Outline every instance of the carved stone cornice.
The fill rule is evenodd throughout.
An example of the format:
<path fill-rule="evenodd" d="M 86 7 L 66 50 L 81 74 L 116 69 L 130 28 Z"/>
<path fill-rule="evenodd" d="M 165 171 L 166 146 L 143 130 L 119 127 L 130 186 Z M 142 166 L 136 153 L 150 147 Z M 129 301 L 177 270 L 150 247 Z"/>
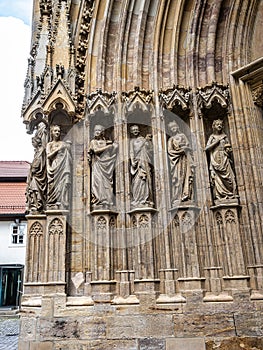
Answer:
<path fill-rule="evenodd" d="M 252 97 L 255 104 L 260 107 L 263 108 L 263 84 L 256 87 L 256 88 L 252 90 Z"/>
<path fill-rule="evenodd" d="M 219 84 L 216 82 L 212 82 L 212 84 L 198 89 L 196 94 L 198 106 L 198 112 L 200 116 L 202 115 L 204 110 L 207 110 L 212 108 L 213 104 L 217 104 L 223 109 L 227 109 L 229 106 L 229 87 L 221 84 Z"/>
<path fill-rule="evenodd" d="M 138 108 L 144 111 L 148 111 L 152 108 L 153 100 L 153 90 L 147 90 L 138 88 L 140 87 L 135 87 L 134 90 L 126 92 L 122 92 L 121 99 L 124 104 L 125 108 L 128 112 L 130 112 L 134 111 L 134 109 Z"/>
<path fill-rule="evenodd" d="M 178 105 L 183 109 L 181 110 L 186 110 L 190 108 L 190 89 L 188 88 L 181 87 L 174 85 L 173 88 L 170 88 L 166 90 L 160 90 L 159 94 L 159 98 L 161 106 L 166 109 L 171 110 L 177 105 Z"/>
<path fill-rule="evenodd" d="M 107 92 L 102 92 L 102 89 L 98 89 L 94 92 L 90 93 L 87 97 L 87 110 L 89 114 L 95 114 L 96 111 L 101 110 L 108 115 L 116 101 L 116 92 L 109 93 Z"/>

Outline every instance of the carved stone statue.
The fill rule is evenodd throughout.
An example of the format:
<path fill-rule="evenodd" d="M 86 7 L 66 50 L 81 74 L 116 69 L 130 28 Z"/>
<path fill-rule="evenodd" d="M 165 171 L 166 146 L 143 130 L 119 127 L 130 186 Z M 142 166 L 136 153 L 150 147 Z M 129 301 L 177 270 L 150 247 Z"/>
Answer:
<path fill-rule="evenodd" d="M 71 178 L 71 170 L 72 160 L 70 150 L 70 141 L 65 142 L 60 140 L 61 134 L 60 126 L 56 125 L 51 125 L 51 139 L 52 141 L 47 144 L 46 153 L 47 151 L 47 174 L 48 180 L 47 203 L 47 209 L 68 209 L 69 207 L 70 192 Z"/>
<path fill-rule="evenodd" d="M 131 189 L 132 199 L 131 204 L 133 208 L 140 207 L 153 207 L 152 180 L 151 167 L 153 146 L 152 145 L 152 135 L 147 135 L 146 137 L 140 136 L 140 131 L 138 125 L 134 125 L 130 127 L 130 132 L 133 137 L 130 141 L 130 146 L 131 172 L 132 178 Z"/>
<path fill-rule="evenodd" d="M 101 125 L 96 125 L 94 128 L 94 138 L 91 140 L 88 151 L 88 159 L 90 163 L 91 167 L 91 203 L 94 209 L 96 208 L 108 208 L 112 207 L 114 203 L 113 192 L 113 176 L 116 159 L 117 155 L 118 145 L 116 142 L 113 142 L 105 137 L 105 128 Z"/>
<path fill-rule="evenodd" d="M 231 156 L 232 150 L 227 135 L 223 131 L 223 120 L 218 119 L 213 122 L 212 126 L 213 132 L 210 136 L 207 143 L 206 147 L 206 151 L 209 152 L 210 158 L 210 174 L 212 183 L 213 191 L 213 195 L 214 199 L 219 200 L 233 198 L 237 198 L 237 191 L 235 178 Z"/>
<path fill-rule="evenodd" d="M 180 131 L 178 125 L 174 120 L 167 125 L 172 135 L 168 140 L 168 155 L 170 163 L 171 177 L 172 185 L 171 194 L 171 198 L 172 206 L 178 205 L 178 201 L 187 201 L 192 199 L 194 171 L 194 165 L 192 153 L 187 137 L 182 133 Z"/>
<path fill-rule="evenodd" d="M 41 212 L 45 210 L 47 181 L 46 174 L 46 134 L 45 125 L 43 125 L 38 127 L 36 134 L 32 139 L 32 144 L 34 148 L 34 157 L 30 167 L 30 170 L 27 181 L 27 196 L 26 194 L 27 202 L 27 211 L 32 214 Z"/>

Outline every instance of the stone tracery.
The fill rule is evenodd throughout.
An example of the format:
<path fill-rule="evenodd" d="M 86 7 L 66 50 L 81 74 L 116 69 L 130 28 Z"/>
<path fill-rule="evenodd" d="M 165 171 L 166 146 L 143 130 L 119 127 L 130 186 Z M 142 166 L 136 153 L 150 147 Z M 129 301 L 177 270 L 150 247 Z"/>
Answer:
<path fill-rule="evenodd" d="M 30 133 L 43 121 L 49 130 L 52 124 L 59 124 L 64 136 L 72 139 L 72 192 L 71 205 L 30 211 L 29 222 L 43 223 L 43 241 L 36 242 L 41 249 L 41 262 L 36 276 L 31 265 L 25 292 L 43 294 L 47 300 L 49 292 L 56 296 L 67 293 L 67 305 L 91 306 L 95 303 L 137 305 L 157 314 L 162 306 L 166 308 L 175 303 L 185 303 L 188 307 L 196 297 L 201 314 L 205 309 L 203 302 L 235 302 L 238 293 L 246 293 L 246 301 L 262 299 L 263 287 L 260 278 L 262 274 L 261 213 L 260 175 L 256 171 L 255 161 L 262 163 L 261 155 L 256 151 L 263 119 L 254 105 L 261 106 L 261 97 L 256 67 L 252 82 L 247 79 L 245 71 L 231 72 L 248 61 L 243 51 L 254 31 L 252 26 L 244 25 L 246 10 L 256 14 L 258 0 L 244 1 L 171 1 L 165 7 L 161 1 L 120 1 L 90 1 L 70 2 L 54 1 L 52 11 L 48 2 L 40 2 L 39 27 L 35 30 L 26 83 L 26 93 L 22 115 Z M 115 197 L 94 210 L 92 203 L 92 171 L 87 156 L 94 126 L 100 124 L 105 125 L 108 133 L 105 143 L 115 140 L 119 147 L 115 157 L 108 175 L 110 191 Z M 147 170 L 140 166 L 141 178 L 148 181 L 148 193 L 144 197 L 140 191 L 138 203 L 134 203 L 135 191 L 129 162 L 132 138 L 129 131 L 132 125 L 138 125 L 145 143 L 147 134 L 153 135 L 147 140 L 151 154 Z M 219 190 L 219 174 L 213 175 L 213 192 L 209 192 L 209 167 L 212 151 L 208 149 L 208 158 L 204 149 L 211 134 L 211 125 L 216 118 L 224 120 L 226 138 L 219 155 L 223 160 L 224 181 L 232 183 L 223 194 Z M 168 127 L 173 118 L 179 123 L 181 142 L 189 147 L 189 153 L 185 151 L 178 177 L 171 165 Z M 78 274 L 82 276 L 78 289 L 69 281 Z M 170 180 L 169 171 L 183 189 L 177 191 Z M 252 223 L 247 198 L 255 202 Z M 53 234 L 53 223 L 60 218 L 59 235 Z M 253 122 L 258 126 L 255 132 L 246 126 Z M 63 50 L 57 45 L 63 32 Z M 230 138 L 236 166 L 230 156 Z M 56 300 L 54 309 L 58 316 L 60 304 Z M 225 32 L 233 39 L 224 44 Z M 99 182 L 104 183 L 102 174 L 97 172 Z M 188 318 L 182 307 L 182 319 Z M 232 316 L 231 306 L 224 306 Z M 243 141 L 248 143 L 247 149 L 242 148 Z M 57 60 L 62 50 L 66 55 Z M 247 178 L 254 180 L 246 187 Z M 251 168 L 244 162 L 251 159 Z M 237 200 L 237 185 L 241 202 Z M 238 11 L 237 2 L 243 11 Z"/>

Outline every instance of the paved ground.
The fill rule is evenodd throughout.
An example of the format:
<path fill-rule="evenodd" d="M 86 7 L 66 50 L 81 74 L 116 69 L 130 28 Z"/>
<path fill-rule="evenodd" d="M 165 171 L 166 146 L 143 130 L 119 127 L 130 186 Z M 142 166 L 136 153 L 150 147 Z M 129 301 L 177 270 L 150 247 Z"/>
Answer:
<path fill-rule="evenodd" d="M 0 350 L 17 350 L 18 348 L 18 343 L 19 323 L 19 317 L 14 315 L 15 316 L 0 316 Z"/>

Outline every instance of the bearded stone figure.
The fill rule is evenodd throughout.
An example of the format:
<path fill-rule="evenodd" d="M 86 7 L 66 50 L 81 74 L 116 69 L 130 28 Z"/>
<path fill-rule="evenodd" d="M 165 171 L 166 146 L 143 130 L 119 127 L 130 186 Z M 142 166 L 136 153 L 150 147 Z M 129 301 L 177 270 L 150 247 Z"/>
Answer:
<path fill-rule="evenodd" d="M 61 140 L 61 131 L 60 126 L 56 125 L 52 125 L 50 130 L 51 136 L 51 141 L 47 145 L 46 151 L 47 155 L 47 174 L 48 180 L 47 203 L 47 209 L 63 209 L 67 210 L 69 207 L 70 196 L 71 176 L 71 170 L 72 160 L 70 150 L 70 141 L 65 142 Z"/>
<path fill-rule="evenodd" d="M 117 155 L 118 145 L 116 142 L 113 142 L 105 137 L 105 130 L 104 126 L 100 125 L 96 125 L 94 128 L 94 138 L 91 140 L 88 151 L 88 159 L 90 163 L 91 167 L 91 203 L 94 209 L 106 208 L 110 208 L 114 205 L 113 184 L 113 177 L 116 159 Z"/>
<path fill-rule="evenodd" d="M 32 144 L 34 148 L 34 157 L 30 167 L 30 170 L 27 181 L 27 192 L 26 196 L 27 200 L 27 211 L 32 214 L 41 212 L 45 210 L 47 181 L 46 174 L 46 132 L 45 125 L 39 126 L 35 136 L 32 139 Z"/>
<path fill-rule="evenodd" d="M 136 124 L 130 127 L 130 132 L 132 137 L 130 141 L 130 148 L 131 170 L 132 180 L 131 187 L 132 199 L 131 204 L 133 208 L 140 207 L 153 207 L 152 180 L 151 168 L 153 147 L 152 144 L 152 135 L 146 135 L 146 137 L 141 136 L 139 128 Z"/>
<path fill-rule="evenodd" d="M 184 134 L 180 132 L 178 124 L 174 120 L 167 125 L 172 135 L 168 140 L 168 155 L 170 163 L 171 177 L 172 187 L 171 191 L 172 193 L 171 198 L 172 206 L 178 205 L 178 201 L 187 201 L 192 199 L 194 171 L 194 163 L 191 149 L 187 138 Z"/>
<path fill-rule="evenodd" d="M 213 132 L 210 136 L 207 143 L 206 147 L 206 151 L 209 152 L 210 158 L 210 173 L 213 191 L 213 196 L 215 200 L 222 200 L 237 197 L 237 191 L 235 178 L 231 156 L 232 150 L 230 143 L 227 136 L 223 131 L 223 120 L 218 119 L 213 122 L 212 126 Z"/>

